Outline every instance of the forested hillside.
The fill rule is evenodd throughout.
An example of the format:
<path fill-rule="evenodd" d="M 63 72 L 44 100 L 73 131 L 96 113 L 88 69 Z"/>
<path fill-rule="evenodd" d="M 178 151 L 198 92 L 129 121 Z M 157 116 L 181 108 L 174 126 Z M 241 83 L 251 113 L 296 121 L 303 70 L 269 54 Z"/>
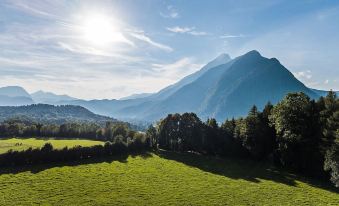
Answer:
<path fill-rule="evenodd" d="M 97 123 L 103 125 L 108 121 L 116 122 L 117 120 L 112 118 L 99 115 L 95 114 L 84 108 L 80 106 L 69 105 L 57 106 L 50 105 L 44 104 L 32 104 L 34 105 L 22 106 L 0 106 L 0 121 L 11 119 L 19 119 L 22 121 L 26 120 L 29 121 L 33 121 L 42 123 L 57 124 L 62 124 L 68 122 L 88 122 Z"/>

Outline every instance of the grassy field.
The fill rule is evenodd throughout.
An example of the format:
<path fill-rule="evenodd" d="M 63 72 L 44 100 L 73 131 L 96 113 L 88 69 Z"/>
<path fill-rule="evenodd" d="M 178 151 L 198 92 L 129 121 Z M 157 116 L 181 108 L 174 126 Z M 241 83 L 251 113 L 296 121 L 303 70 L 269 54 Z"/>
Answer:
<path fill-rule="evenodd" d="M 91 146 L 100 144 L 104 143 L 99 141 L 85 140 L 70 140 L 64 139 L 60 140 L 52 139 L 38 139 L 32 138 L 24 139 L 12 138 L 10 139 L 1 139 L 0 142 L 0 154 L 7 152 L 9 149 L 18 150 L 22 150 L 27 149 L 30 147 L 35 148 L 43 146 L 45 143 L 49 142 L 56 148 L 62 148 L 66 146 L 69 147 L 73 147 L 77 145 L 86 146 Z"/>
<path fill-rule="evenodd" d="M 339 205 L 339 195 L 338 191 L 326 184 L 297 176 L 289 173 L 275 170 L 267 164 L 244 160 L 224 159 L 219 159 L 190 154 L 180 154 L 164 151 L 159 153 L 133 157 L 119 157 L 118 159 L 87 161 L 66 165 L 49 165 L 13 169 L 0 169 L 0 205 L 9 205 Z"/>

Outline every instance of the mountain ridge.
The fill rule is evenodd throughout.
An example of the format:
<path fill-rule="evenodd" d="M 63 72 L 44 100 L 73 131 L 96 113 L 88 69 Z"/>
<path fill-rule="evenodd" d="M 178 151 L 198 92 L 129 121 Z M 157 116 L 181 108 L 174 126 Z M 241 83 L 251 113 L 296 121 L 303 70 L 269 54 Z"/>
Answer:
<path fill-rule="evenodd" d="M 269 58 L 263 57 L 257 50 L 252 50 L 245 54 L 232 59 L 226 54 L 221 54 L 196 72 L 185 77 L 173 84 L 166 87 L 155 93 L 149 94 L 136 94 L 129 97 L 118 99 L 89 100 L 73 99 L 66 99 L 73 97 L 65 96 L 68 98 L 58 101 L 52 102 L 52 104 L 59 105 L 79 105 L 84 107 L 97 114 L 109 116 L 124 120 L 139 120 L 154 121 L 159 119 L 170 113 L 194 112 L 203 118 L 214 117 L 221 121 L 226 118 L 237 117 L 246 115 L 250 107 L 255 104 L 260 109 L 269 101 L 274 104 L 281 99 L 285 95 L 290 92 L 303 92 L 315 99 L 320 97 L 326 95 L 326 91 L 319 90 L 308 88 L 304 84 L 294 77 L 294 75 L 275 58 Z"/>
<path fill-rule="evenodd" d="M 302 91 L 314 98 L 319 97 L 294 77 L 292 73 L 282 66 L 278 60 L 274 58 L 270 59 L 262 57 L 258 51 L 253 50 L 226 63 L 210 69 L 209 72 L 205 73 L 193 82 L 184 86 L 164 100 L 154 104 L 148 110 L 138 115 L 132 110 L 135 116 L 146 115 L 146 118 L 155 120 L 160 118 L 168 113 L 194 112 L 203 118 L 214 117 L 220 120 L 227 118 L 236 117 L 245 115 L 254 103 L 260 108 L 269 101 L 274 103 L 281 99 L 287 92 Z M 272 75 L 276 67 L 285 72 L 279 74 L 274 81 L 270 81 L 270 85 L 275 85 L 277 81 L 281 83 L 278 77 L 286 78 L 295 85 L 290 88 L 281 89 L 277 88 L 278 95 L 271 95 L 275 92 L 266 93 L 261 97 L 254 95 L 246 101 L 251 94 L 239 89 L 236 96 L 233 90 L 244 87 L 247 83 L 249 77 L 255 76 L 262 71 L 268 72 Z M 249 91 L 253 85 L 259 84 L 255 81 L 245 87 Z M 254 92 L 266 91 L 268 88 L 263 88 Z M 265 67 L 271 68 L 271 71 L 266 71 Z M 242 97 L 244 101 L 238 99 L 237 95 Z M 266 95 L 272 98 L 265 98 Z M 255 101 L 260 98 L 262 101 Z M 265 77 L 269 80 L 270 76 Z M 280 84 L 279 87 L 284 87 Z M 228 108 L 229 106 L 232 110 Z"/>
<path fill-rule="evenodd" d="M 71 101 L 76 100 L 78 99 L 67 95 L 58 95 L 51 92 L 47 92 L 40 90 L 35 92 L 30 94 L 30 95 L 35 103 L 53 104 L 57 104 L 58 102 L 67 101 Z"/>

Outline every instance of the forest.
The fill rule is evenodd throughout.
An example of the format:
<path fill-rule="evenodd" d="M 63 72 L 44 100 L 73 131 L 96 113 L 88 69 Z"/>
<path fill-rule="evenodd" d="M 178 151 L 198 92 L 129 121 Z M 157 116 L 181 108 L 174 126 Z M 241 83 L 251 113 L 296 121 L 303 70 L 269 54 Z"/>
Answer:
<path fill-rule="evenodd" d="M 38 149 L 30 149 L 23 151 L 10 151 L 0 156 L 0 165 L 17 165 L 69 161 L 152 150 L 156 151 L 160 149 L 181 152 L 191 152 L 214 156 L 248 158 L 257 161 L 270 161 L 276 166 L 293 170 L 301 174 L 331 181 L 335 186 L 339 187 L 339 100 L 334 92 L 329 92 L 327 96 L 314 101 L 302 93 L 291 93 L 287 95 L 276 105 L 269 103 L 260 112 L 255 105 L 250 110 L 246 117 L 228 119 L 221 123 L 212 118 L 202 121 L 195 113 L 170 114 L 155 124 L 150 126 L 145 133 L 132 130 L 126 124 L 109 122 L 103 127 L 96 124 L 80 123 L 68 123 L 60 125 L 45 125 L 37 123 L 9 120 L 0 124 L 0 134 L 4 137 L 49 137 L 72 138 L 83 138 L 107 141 L 104 146 L 66 148 L 62 150 L 54 149 L 50 144 Z"/>
<path fill-rule="evenodd" d="M 274 106 L 268 102 L 262 111 L 258 111 L 257 107 L 253 106 L 246 117 L 235 119 L 226 120 L 219 126 L 216 120 L 212 118 L 203 123 L 194 113 L 174 114 L 170 114 L 158 123 L 156 127 L 150 127 L 147 131 L 146 135 L 161 148 L 174 151 L 191 151 L 209 155 L 228 156 L 250 158 L 256 160 L 270 160 L 277 166 L 294 170 L 302 174 L 324 179 L 330 179 L 338 188 L 339 184 L 339 100 L 334 92 L 329 92 L 326 97 L 322 97 L 316 101 L 311 99 L 306 95 L 302 93 L 291 93 L 287 95 L 278 103 Z"/>

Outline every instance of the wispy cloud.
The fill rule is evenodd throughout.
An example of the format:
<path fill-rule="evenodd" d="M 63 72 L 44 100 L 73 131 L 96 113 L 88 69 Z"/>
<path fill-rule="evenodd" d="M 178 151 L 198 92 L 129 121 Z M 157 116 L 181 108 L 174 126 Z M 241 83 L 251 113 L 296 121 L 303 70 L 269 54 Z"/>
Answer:
<path fill-rule="evenodd" d="M 165 74 L 167 75 L 165 76 L 173 80 L 176 80 L 181 78 L 196 71 L 202 67 L 202 64 L 199 64 L 195 62 L 194 58 L 184 57 L 174 62 L 166 64 L 162 64 L 156 63 L 152 64 L 152 68 L 154 72 L 161 73 L 162 75 Z"/>
<path fill-rule="evenodd" d="M 131 33 L 130 35 L 136 38 L 137 39 L 138 39 L 147 43 L 155 47 L 168 52 L 172 52 L 173 50 L 174 49 L 169 46 L 156 42 L 149 37 L 147 36 L 143 33 Z"/>
<path fill-rule="evenodd" d="M 201 31 L 197 31 L 196 32 L 195 27 L 182 27 L 177 26 L 173 27 L 167 27 L 166 30 L 167 30 L 174 33 L 188 34 L 196 36 L 201 36 L 208 35 L 208 33 L 206 32 Z"/>
<path fill-rule="evenodd" d="M 63 22 L 67 22 L 67 19 L 63 18 L 61 14 L 61 12 L 65 11 L 66 8 L 64 6 L 66 2 L 65 0 L 55 1 L 54 1 L 46 0 L 48 1 L 34 0 L 27 1 L 23 0 L 13 0 L 6 2 L 6 6 L 20 11 L 28 15 L 34 16 L 39 18 L 46 19 Z"/>
<path fill-rule="evenodd" d="M 164 12 L 160 12 L 160 15 L 164 18 L 168 18 L 175 19 L 180 17 L 180 16 L 177 10 L 174 6 L 170 5 L 169 4 L 166 8 L 166 11 Z"/>
<path fill-rule="evenodd" d="M 86 99 L 99 98 L 115 98 L 138 92 L 154 92 L 175 81 L 165 76 L 166 71 L 160 71 L 153 74 L 152 64 L 162 64 L 163 61 L 154 59 L 148 54 L 154 52 L 158 53 L 173 52 L 172 47 L 156 41 L 156 37 L 148 35 L 142 30 L 124 22 L 120 32 L 126 38 L 124 42 L 114 42 L 109 45 L 98 46 L 84 40 L 82 33 L 75 31 L 81 21 L 74 16 L 87 14 L 68 8 L 68 2 L 54 1 L 42 1 L 34 0 L 30 1 L 15 0 L 6 1 L 6 5 L 0 5 L 1 9 L 6 9 L 22 18 L 7 22 L 5 27 L 2 27 L 0 34 L 0 86 L 13 85 L 23 86 L 30 92 L 42 89 L 57 93 L 66 93 L 73 96 Z M 34 17 L 34 23 L 25 20 Z M 82 6 L 82 1 L 78 1 L 77 6 Z"/>
<path fill-rule="evenodd" d="M 204 36 L 209 34 L 207 32 L 199 31 L 192 31 L 188 33 L 195 36 Z"/>
<path fill-rule="evenodd" d="M 237 35 L 233 35 L 225 34 L 218 37 L 222 39 L 237 38 L 242 38 L 247 36 L 242 34 Z"/>

